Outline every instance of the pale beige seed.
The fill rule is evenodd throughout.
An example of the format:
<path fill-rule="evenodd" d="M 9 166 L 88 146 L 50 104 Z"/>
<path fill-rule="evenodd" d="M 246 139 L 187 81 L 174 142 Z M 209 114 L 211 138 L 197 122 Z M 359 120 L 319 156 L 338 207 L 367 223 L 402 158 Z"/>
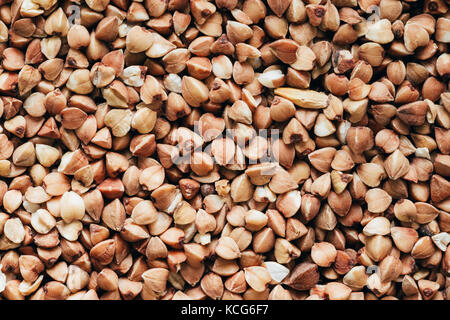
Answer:
<path fill-rule="evenodd" d="M 392 198 L 387 192 L 382 189 L 378 188 L 373 188 L 375 189 L 371 189 L 366 193 L 365 200 L 368 206 L 368 210 L 371 212 L 376 213 L 380 213 L 385 211 L 389 206 L 391 204 Z"/>
<path fill-rule="evenodd" d="M 24 296 L 28 296 L 37 290 L 42 282 L 42 281 L 44 277 L 45 276 L 41 275 L 33 282 L 22 281 L 19 286 L 18 289 L 20 293 Z"/>
<path fill-rule="evenodd" d="M 10 218 L 12 219 L 8 219 L 4 225 L 3 232 L 4 234 L 7 238 L 8 239 L 14 243 L 20 244 L 24 239 L 25 237 L 25 230 L 23 225 L 20 219 L 18 218 Z"/>
<path fill-rule="evenodd" d="M 311 109 L 322 109 L 327 107 L 328 103 L 328 97 L 323 93 L 318 92 L 310 90 L 305 90 L 290 88 L 277 88 L 274 93 L 291 101 L 295 104 L 301 107 Z"/>
<path fill-rule="evenodd" d="M 62 219 L 67 223 L 69 223 L 75 220 L 81 220 L 85 213 L 85 205 L 83 199 L 76 193 L 72 191 L 64 193 L 61 198 L 60 203 L 60 214 Z"/>
<path fill-rule="evenodd" d="M 266 268 L 259 266 L 251 266 L 253 267 L 244 268 L 245 277 L 246 281 L 250 287 L 254 290 L 258 292 L 263 292 L 266 288 L 267 284 L 271 281 L 271 277 L 269 272 L 268 272 Z"/>
<path fill-rule="evenodd" d="M 65 239 L 69 241 L 76 241 L 78 238 L 83 226 L 81 222 L 76 220 L 69 223 L 67 223 L 62 220 L 61 220 L 56 223 L 56 227 L 60 235 Z"/>
<path fill-rule="evenodd" d="M 22 195 L 19 190 L 8 190 L 5 194 L 4 192 L 3 201 L 3 206 L 6 210 L 8 213 L 12 213 L 19 208 L 22 203 L 23 198 Z"/>
<path fill-rule="evenodd" d="M 349 297 L 352 291 L 349 287 L 342 283 L 338 282 L 330 282 L 325 285 L 325 292 L 330 300 L 347 300 Z"/>
<path fill-rule="evenodd" d="M 143 134 L 148 133 L 152 131 L 155 125 L 157 116 L 156 112 L 152 110 L 149 108 L 142 108 L 138 110 L 137 110 L 132 119 L 131 123 L 131 127 L 135 129 L 140 133 Z"/>
<path fill-rule="evenodd" d="M 143 225 L 147 225 L 152 223 L 156 221 L 157 219 L 157 211 L 152 202 L 148 200 L 146 200 L 139 202 L 133 209 L 132 214 L 131 212 L 131 217 L 136 224 Z"/>
<path fill-rule="evenodd" d="M 89 274 L 78 266 L 74 265 L 70 265 L 68 268 L 68 273 L 66 283 L 68 289 L 72 292 L 76 292 L 82 289 L 88 284 L 89 280 Z"/>
<path fill-rule="evenodd" d="M 267 223 L 268 219 L 267 215 L 262 212 L 257 210 L 251 209 L 245 215 L 245 228 L 251 231 L 258 231 L 262 229 Z"/>
<path fill-rule="evenodd" d="M 240 251 L 238 246 L 234 240 L 232 238 L 228 237 L 221 237 L 218 241 L 218 243 L 215 250 L 216 254 L 222 258 L 228 260 L 232 260 L 238 258 L 240 255 Z"/>
<path fill-rule="evenodd" d="M 379 235 L 386 235 L 390 233 L 390 222 L 387 218 L 383 217 L 375 217 L 364 227 L 363 232 L 364 234 L 368 236 Z"/>
<path fill-rule="evenodd" d="M 36 157 L 40 164 L 41 164 L 45 167 L 50 167 L 58 160 L 60 156 L 60 152 L 55 148 L 51 146 L 43 144 L 36 144 L 35 148 L 36 152 Z"/>
<path fill-rule="evenodd" d="M 55 219 L 47 210 L 43 209 L 39 209 L 31 214 L 31 224 L 34 230 L 37 232 L 41 234 L 47 234 L 50 230 L 54 228 L 56 224 L 56 220 Z"/>
<path fill-rule="evenodd" d="M 356 288 L 361 289 L 366 285 L 368 276 L 366 272 L 366 270 L 364 266 L 355 266 L 345 275 L 343 279 L 343 283 L 353 288 Z"/>
<path fill-rule="evenodd" d="M 318 265 L 322 267 L 328 267 L 335 261 L 337 252 L 336 251 L 335 247 L 331 243 L 325 242 L 321 242 L 319 243 L 315 243 L 311 249 L 311 257 L 314 262 Z"/>
<path fill-rule="evenodd" d="M 36 186 L 38 187 L 29 187 L 25 193 L 25 200 L 31 203 L 36 204 L 41 204 L 46 202 L 51 199 L 51 196 L 46 193 L 44 189 L 40 186 Z"/>
<path fill-rule="evenodd" d="M 248 201 L 252 196 L 254 188 L 246 174 L 243 174 L 239 176 L 235 178 L 234 178 L 231 184 L 231 189 L 230 194 L 234 202 L 241 202 Z"/>
<path fill-rule="evenodd" d="M 143 170 L 139 178 L 139 182 L 145 189 L 150 191 L 154 190 L 159 187 L 163 183 L 165 176 L 164 169 L 162 166 L 158 165 L 153 165 Z"/>

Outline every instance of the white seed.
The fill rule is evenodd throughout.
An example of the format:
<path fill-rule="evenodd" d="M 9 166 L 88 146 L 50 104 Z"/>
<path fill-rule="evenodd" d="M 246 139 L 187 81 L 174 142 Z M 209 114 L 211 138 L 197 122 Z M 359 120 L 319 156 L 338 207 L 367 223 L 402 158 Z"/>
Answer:
<path fill-rule="evenodd" d="M 67 223 L 69 223 L 75 220 L 81 220 L 85 213 L 85 207 L 83 199 L 76 193 L 72 191 L 68 191 L 70 192 L 65 192 L 61 198 L 60 203 L 60 214 L 63 220 Z"/>
<path fill-rule="evenodd" d="M 268 261 L 263 263 L 263 265 L 267 270 L 275 283 L 281 283 L 286 277 L 289 273 L 289 269 L 282 265 L 276 262 L 272 261 Z"/>
<path fill-rule="evenodd" d="M 449 233 L 445 232 L 442 232 L 431 237 L 434 243 L 441 251 L 446 252 L 448 244 L 450 243 L 450 237 Z"/>

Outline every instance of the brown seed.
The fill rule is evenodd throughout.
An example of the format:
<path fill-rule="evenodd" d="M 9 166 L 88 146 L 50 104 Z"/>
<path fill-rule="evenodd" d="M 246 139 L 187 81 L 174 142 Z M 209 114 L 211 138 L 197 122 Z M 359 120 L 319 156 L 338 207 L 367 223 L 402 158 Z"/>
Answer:
<path fill-rule="evenodd" d="M 120 231 L 123 227 L 125 219 L 125 211 L 122 204 L 119 199 L 115 199 L 103 208 L 103 212 L 101 216 L 104 223 L 111 229 L 116 231 Z"/>
<path fill-rule="evenodd" d="M 430 222 L 436 218 L 438 214 L 438 210 L 433 206 L 428 203 L 422 202 L 417 202 L 413 204 L 416 206 L 417 214 L 414 220 L 418 223 L 422 223 L 422 224 Z"/>
<path fill-rule="evenodd" d="M 78 69 L 73 72 L 70 75 L 66 85 L 70 90 L 78 94 L 86 94 L 90 93 L 93 89 L 93 87 L 92 83 L 90 79 L 90 75 L 89 70 L 85 69 Z"/>
<path fill-rule="evenodd" d="M 159 165 L 153 165 L 143 170 L 139 178 L 139 182 L 145 189 L 150 191 L 154 190 L 160 186 L 161 186 L 164 181 L 165 176 L 163 167 Z"/>
<path fill-rule="evenodd" d="M 389 156 L 385 161 L 384 164 L 386 171 L 388 175 L 391 179 L 395 180 L 401 177 L 407 173 L 409 169 L 409 162 L 405 156 L 404 157 L 403 153 L 398 150 L 397 150 Z"/>
<path fill-rule="evenodd" d="M 383 129 L 376 134 L 375 139 L 375 145 L 380 148 L 382 148 L 384 152 L 388 153 L 392 153 L 393 152 L 399 147 L 400 141 L 397 134 L 393 131 L 388 129 Z"/>
<path fill-rule="evenodd" d="M 330 173 L 326 173 L 314 180 L 314 181 L 311 185 L 311 192 L 313 195 L 317 195 L 323 198 L 324 198 L 328 195 L 331 190 L 331 175 Z"/>
<path fill-rule="evenodd" d="M 3 60 L 2 64 L 5 69 L 9 71 L 17 71 L 21 69 L 24 65 L 24 55 L 21 51 L 16 48 L 6 48 L 3 52 L 2 56 Z"/>
<path fill-rule="evenodd" d="M 297 265 L 291 272 L 289 276 L 285 281 L 286 284 L 296 290 L 308 290 L 315 286 L 319 279 L 319 274 L 317 265 L 310 263 L 304 262 Z"/>
<path fill-rule="evenodd" d="M 295 62 L 297 60 L 297 56 L 296 53 L 299 46 L 295 41 L 287 39 L 283 39 L 272 42 L 269 46 L 269 47 L 273 52 L 275 56 L 276 56 L 282 61 L 287 64 L 291 64 Z"/>
<path fill-rule="evenodd" d="M 256 234 L 255 235 L 253 239 L 253 248 L 256 253 L 262 253 L 267 252 L 273 249 L 274 245 L 275 239 L 274 233 L 271 228 L 264 228 Z"/>
<path fill-rule="evenodd" d="M 356 262 L 355 259 L 352 258 L 350 254 L 345 251 L 339 250 L 337 250 L 336 260 L 335 261 L 333 267 L 335 271 L 339 274 L 348 274 L 352 269 Z M 344 281 L 344 283 L 348 285 L 349 284 Z"/>
<path fill-rule="evenodd" d="M 223 288 L 223 283 L 221 277 L 214 273 L 209 273 L 203 277 L 201 281 L 201 287 L 204 292 L 212 299 L 216 300 L 221 298 L 223 294 L 224 286 Z"/>
<path fill-rule="evenodd" d="M 355 153 L 359 154 L 367 150 L 370 150 L 373 146 L 373 132 L 369 128 L 365 127 L 350 127 L 347 132 L 347 143 L 350 149 Z"/>
<path fill-rule="evenodd" d="M 112 270 L 108 268 L 105 268 L 98 274 L 97 279 L 97 283 L 100 288 L 106 291 L 113 291 L 118 289 L 118 283 L 119 279 L 116 273 Z"/>
<path fill-rule="evenodd" d="M 212 143 L 211 151 L 214 156 L 214 158 L 219 165 L 225 165 L 229 163 L 234 157 L 235 153 L 235 146 L 234 142 L 230 139 L 226 138 L 222 138 L 220 139 L 214 139 Z"/>
<path fill-rule="evenodd" d="M 42 262 L 37 257 L 30 255 L 21 255 L 19 258 L 19 266 L 21 275 L 25 281 L 30 282 L 34 282 L 38 277 L 40 273 L 44 270 L 44 266 Z"/>
<path fill-rule="evenodd" d="M 182 179 L 179 181 L 179 185 L 182 193 L 185 199 L 189 200 L 191 199 L 196 195 L 200 188 L 200 184 L 196 181 L 191 179 Z"/>
<path fill-rule="evenodd" d="M 398 108 L 397 113 L 400 119 L 407 124 L 417 126 L 421 126 L 424 122 L 427 109 L 427 104 L 423 101 L 416 101 L 418 102 L 413 102 L 402 106 Z"/>
<path fill-rule="evenodd" d="M 436 203 L 441 201 L 447 198 L 450 194 L 448 194 L 448 189 L 449 191 L 448 184 L 448 180 L 447 180 L 442 177 L 438 175 L 433 175 L 431 178 L 430 187 L 431 197 L 432 201 Z"/>
<path fill-rule="evenodd" d="M 196 79 L 192 77 L 184 76 L 182 79 L 182 94 L 187 103 L 192 106 L 197 107 L 203 102 L 207 101 L 209 96 L 207 87 L 203 83 Z"/>
<path fill-rule="evenodd" d="M 389 255 L 380 262 L 379 266 L 380 276 L 380 280 L 383 282 L 387 282 L 396 280 L 400 275 L 402 271 L 402 264 L 399 258 Z"/>
<path fill-rule="evenodd" d="M 114 240 L 112 239 L 108 239 L 110 240 L 105 240 L 99 243 L 93 247 L 90 251 L 90 256 L 95 259 L 102 265 L 106 265 L 112 262 L 112 261 L 114 257 L 114 253 L 116 248 L 116 244 Z"/>
<path fill-rule="evenodd" d="M 289 119 L 294 116 L 295 112 L 295 108 L 292 102 L 289 100 L 277 96 L 276 95 L 272 101 L 272 103 L 270 109 L 270 115 L 271 117 L 274 121 L 283 122 Z"/>
<path fill-rule="evenodd" d="M 385 191 L 379 188 L 373 188 L 375 189 L 371 189 L 366 193 L 365 200 L 367 203 L 369 212 L 379 213 L 384 211 L 388 208 L 391 203 L 392 199 L 390 195 Z"/>
<path fill-rule="evenodd" d="M 430 237 L 429 236 L 425 236 L 418 239 L 411 251 L 411 256 L 416 259 L 424 259 L 429 257 L 434 253 L 435 249 L 433 245 L 433 243 Z"/>
<path fill-rule="evenodd" d="M 313 166 L 315 168 L 321 172 L 325 173 L 329 171 L 331 167 L 331 163 L 336 153 L 336 149 L 331 147 L 326 147 L 328 148 L 323 148 L 315 151 L 309 154 L 308 158 L 310 162 Z"/>
<path fill-rule="evenodd" d="M 31 166 L 34 164 L 36 155 L 35 149 L 33 143 L 29 142 L 27 142 L 17 147 L 13 153 L 12 158 L 14 164 L 18 166 L 22 166 L 26 167 Z"/>
<path fill-rule="evenodd" d="M 162 294 L 166 289 L 166 285 L 169 275 L 169 271 L 165 269 L 161 268 L 154 268 L 146 271 L 142 274 L 142 278 L 144 281 L 144 288 L 149 289 L 157 294 Z"/>
<path fill-rule="evenodd" d="M 212 158 L 207 154 L 203 152 L 194 152 L 194 153 L 191 157 L 191 168 L 196 175 L 200 176 L 204 176 L 211 172 L 213 168 L 214 163 Z"/>
<path fill-rule="evenodd" d="M 383 217 L 375 217 L 367 223 L 363 230 L 363 233 L 368 236 L 379 235 L 386 235 L 390 233 L 390 224 L 389 220 Z"/>
<path fill-rule="evenodd" d="M 227 279 L 224 284 L 226 289 L 234 293 L 244 293 L 247 288 L 246 282 L 245 279 L 244 271 L 240 271 L 235 274 Z"/>

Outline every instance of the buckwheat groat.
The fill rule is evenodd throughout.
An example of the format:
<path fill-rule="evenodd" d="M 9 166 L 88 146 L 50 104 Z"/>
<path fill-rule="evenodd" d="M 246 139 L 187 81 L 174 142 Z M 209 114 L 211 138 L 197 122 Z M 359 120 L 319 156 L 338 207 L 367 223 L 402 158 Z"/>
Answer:
<path fill-rule="evenodd" d="M 70 0 L 0 0 L 0 299 L 165 300 L 193 299 L 256 300 L 450 300 L 450 127 L 450 53 L 450 0 Z"/>

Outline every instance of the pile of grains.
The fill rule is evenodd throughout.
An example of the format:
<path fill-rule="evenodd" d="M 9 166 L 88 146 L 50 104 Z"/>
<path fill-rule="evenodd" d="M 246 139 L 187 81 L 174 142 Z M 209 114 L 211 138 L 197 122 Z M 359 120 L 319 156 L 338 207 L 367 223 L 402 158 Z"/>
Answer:
<path fill-rule="evenodd" d="M 450 0 L 65 0 L 0 0 L 0 296 L 4 299 L 191 299 L 434 300 L 450 299 L 450 96 L 448 79 L 450 74 Z"/>

